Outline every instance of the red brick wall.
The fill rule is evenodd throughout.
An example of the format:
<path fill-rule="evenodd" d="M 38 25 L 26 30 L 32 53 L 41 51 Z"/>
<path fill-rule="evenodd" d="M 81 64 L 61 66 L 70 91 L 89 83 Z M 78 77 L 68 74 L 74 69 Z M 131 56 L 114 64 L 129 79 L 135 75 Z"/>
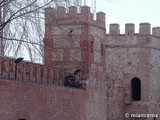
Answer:
<path fill-rule="evenodd" d="M 3 80 L 1 81 L 0 82 L 0 119 L 3 120 L 17 120 L 21 118 L 26 118 L 26 120 L 85 120 L 86 118 L 85 111 L 85 107 L 87 96 L 87 94 L 85 90 L 67 88 L 67 87 L 50 86 L 37 84 L 33 83 L 26 83 L 18 81 L 7 80 Z"/>

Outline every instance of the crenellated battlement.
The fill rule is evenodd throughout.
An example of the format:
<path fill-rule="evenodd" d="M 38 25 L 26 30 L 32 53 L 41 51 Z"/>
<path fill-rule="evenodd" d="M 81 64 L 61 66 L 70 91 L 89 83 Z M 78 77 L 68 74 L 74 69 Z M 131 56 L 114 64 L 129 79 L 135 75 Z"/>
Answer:
<path fill-rule="evenodd" d="M 17 68 L 15 68 L 15 59 L 6 58 L 2 58 L 1 78 L 4 79 L 6 79 L 18 81 L 22 81 L 36 83 L 46 84 L 53 85 L 63 85 L 64 83 L 64 69 L 62 68 L 52 68 L 47 66 L 41 65 L 43 64 L 38 64 L 30 62 L 23 61 L 17 64 Z M 15 79 L 15 75 L 16 73 L 16 77 Z"/>
<path fill-rule="evenodd" d="M 51 67 L 40 64 L 30 62 L 22 61 L 16 65 L 15 60 L 16 59 L 6 58 L 2 58 L 1 65 L 1 76 L 0 74 L 1 79 L 5 79 L 19 81 L 27 82 L 32 83 L 47 85 L 51 85 L 64 86 L 64 83 L 66 82 L 65 78 L 66 79 L 68 73 L 67 68 L 57 67 Z M 84 89 L 84 86 L 81 86 L 79 87 L 76 88 L 80 88 Z M 72 87 L 74 87 L 73 85 Z"/>
<path fill-rule="evenodd" d="M 152 35 L 160 37 L 160 27 L 153 27 L 152 30 Z"/>
<path fill-rule="evenodd" d="M 160 27 L 156 27 L 152 28 L 152 34 L 151 33 L 151 27 L 150 23 L 140 23 L 139 26 L 139 33 L 137 34 L 142 35 L 152 35 L 157 36 L 160 37 Z M 135 24 L 131 23 L 126 23 L 125 26 L 125 35 L 128 36 L 134 36 L 132 35 L 136 34 L 135 31 Z M 113 36 L 120 35 L 120 33 L 119 24 L 115 23 L 114 24 L 110 24 L 109 33 L 109 35 Z"/>
<path fill-rule="evenodd" d="M 92 24 L 98 27 L 104 28 L 105 30 L 105 13 L 101 12 L 96 13 L 96 20 L 94 20 L 93 15 L 90 10 L 90 7 L 86 6 L 82 6 L 80 9 L 80 12 L 78 12 L 77 7 L 73 6 L 71 6 L 70 8 L 69 6 L 69 10 L 70 11 L 66 12 L 66 8 L 62 7 L 58 7 L 57 9 L 50 7 L 46 8 L 45 11 L 45 24 L 49 26 L 52 25 L 69 24 L 74 24 L 85 23 Z"/>
<path fill-rule="evenodd" d="M 120 33 L 119 24 L 115 24 L 117 23 L 113 24 L 110 24 L 109 34 L 112 35 L 119 35 Z"/>

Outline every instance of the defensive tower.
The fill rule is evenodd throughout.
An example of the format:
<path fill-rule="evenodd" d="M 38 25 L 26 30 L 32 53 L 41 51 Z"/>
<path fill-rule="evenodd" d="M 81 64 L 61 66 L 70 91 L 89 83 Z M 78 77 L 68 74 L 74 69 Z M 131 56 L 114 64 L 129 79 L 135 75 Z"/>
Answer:
<path fill-rule="evenodd" d="M 159 27 L 153 28 L 153 32 L 151 35 L 151 25 L 148 23 L 141 23 L 139 27 L 139 33 L 135 33 L 135 25 L 132 23 L 127 23 L 125 26 L 125 34 L 120 34 L 119 28 L 119 24 L 110 24 L 110 33 L 106 37 L 106 59 L 107 93 L 107 110 L 108 108 L 107 116 L 108 120 L 118 120 L 116 119 L 122 120 L 127 119 L 125 120 L 130 120 L 135 119 L 130 116 L 131 114 L 142 113 L 144 114 L 159 113 L 158 111 L 160 108 L 154 103 L 158 103 L 159 95 L 154 96 L 159 90 L 159 83 L 158 79 L 160 78 L 157 72 L 160 64 L 159 60 L 160 56 L 159 47 L 160 42 L 159 39 Z M 125 116 L 125 113 L 129 113 L 129 116 Z M 153 117 L 149 119 L 157 119 Z M 141 117 L 141 119 L 147 119 L 142 117 Z M 115 112 L 108 112 L 113 111 Z"/>
<path fill-rule="evenodd" d="M 96 20 L 93 19 L 93 15 L 90 11 L 90 7 L 86 6 L 82 6 L 80 13 L 77 12 L 77 8 L 73 6 L 70 6 L 68 14 L 63 6 L 56 9 L 52 8 L 46 8 L 45 11 L 45 39 L 44 37 L 45 49 L 44 64 L 48 66 L 55 66 L 64 68 L 73 73 L 76 69 L 80 69 L 82 71 L 83 75 L 87 77 L 87 91 L 89 94 L 88 100 L 89 104 L 87 104 L 86 108 L 88 112 L 87 119 L 98 120 L 105 120 L 106 112 L 106 106 L 104 106 L 106 99 L 105 92 L 106 94 L 105 85 L 105 57 L 106 59 L 105 52 L 105 14 L 101 12 L 96 14 Z"/>

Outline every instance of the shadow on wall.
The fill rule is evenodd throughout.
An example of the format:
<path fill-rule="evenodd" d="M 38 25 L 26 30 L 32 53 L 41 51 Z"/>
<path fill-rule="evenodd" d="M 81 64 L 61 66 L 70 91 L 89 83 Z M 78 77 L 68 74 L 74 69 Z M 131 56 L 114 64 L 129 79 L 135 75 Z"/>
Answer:
<path fill-rule="evenodd" d="M 77 88 L 86 89 L 86 81 L 84 77 L 83 78 L 83 74 L 81 70 L 79 69 L 78 69 L 73 72 L 75 73 L 68 73 L 65 77 L 64 87 L 65 86 Z"/>

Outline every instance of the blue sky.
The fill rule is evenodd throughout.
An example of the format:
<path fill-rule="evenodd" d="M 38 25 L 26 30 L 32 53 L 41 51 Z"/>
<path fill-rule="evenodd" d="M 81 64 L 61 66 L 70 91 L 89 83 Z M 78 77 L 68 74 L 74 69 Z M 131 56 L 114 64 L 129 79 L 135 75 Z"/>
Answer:
<path fill-rule="evenodd" d="M 120 29 L 121 33 L 124 33 L 124 29 L 125 23 L 133 23 L 135 24 L 136 32 L 140 31 L 139 30 L 139 23 L 145 22 L 149 22 L 151 24 L 151 28 L 152 27 L 160 26 L 160 0 L 97 0 L 96 7 L 96 12 L 101 11 L 106 13 L 106 22 L 107 32 L 108 34 L 108 30 L 109 24 L 113 23 L 117 23 L 120 25 Z"/>

